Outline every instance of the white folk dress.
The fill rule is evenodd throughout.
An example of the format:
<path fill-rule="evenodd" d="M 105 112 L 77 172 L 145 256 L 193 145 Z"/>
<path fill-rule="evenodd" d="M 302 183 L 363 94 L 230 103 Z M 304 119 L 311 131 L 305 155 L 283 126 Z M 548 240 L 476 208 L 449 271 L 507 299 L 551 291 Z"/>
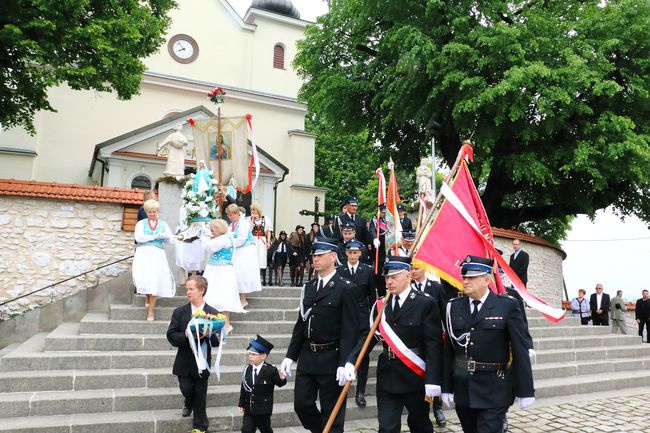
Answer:
<path fill-rule="evenodd" d="M 249 222 L 244 218 L 240 217 L 239 222 L 230 224 L 230 230 L 234 237 L 235 241 L 235 251 L 233 260 L 238 291 L 240 293 L 250 293 L 262 290 L 257 253 L 257 249 L 255 245 Z"/>
<path fill-rule="evenodd" d="M 175 261 L 177 266 L 188 271 L 200 271 L 204 269 L 205 255 L 201 240 L 197 239 L 191 242 L 183 241 L 176 238 L 175 241 Z M 177 233 L 181 233 L 189 228 L 186 223 L 186 213 L 185 208 L 181 206 L 179 222 Z"/>
<path fill-rule="evenodd" d="M 235 270 L 233 265 L 234 245 L 234 239 L 231 233 L 229 232 L 214 238 L 202 238 L 202 243 L 203 247 L 207 253 L 208 257 L 203 276 L 208 280 L 208 289 L 205 296 L 205 302 L 220 311 L 239 313 L 243 313 L 247 312 L 241 306 L 240 300 L 235 278 Z"/>
<path fill-rule="evenodd" d="M 272 227 L 272 223 L 268 217 L 264 216 L 256 219 L 251 216 L 251 228 L 257 252 L 258 262 L 260 269 L 267 269 L 267 250 L 268 252 L 266 233 Z"/>
<path fill-rule="evenodd" d="M 137 243 L 132 266 L 132 278 L 138 294 L 153 295 L 159 297 L 174 297 L 176 288 L 176 284 L 168 263 L 164 248 L 164 243 L 168 243 L 174 238 L 167 224 L 163 220 L 158 220 L 157 225 L 152 225 L 148 219 L 143 219 L 136 224 L 134 236 Z"/>

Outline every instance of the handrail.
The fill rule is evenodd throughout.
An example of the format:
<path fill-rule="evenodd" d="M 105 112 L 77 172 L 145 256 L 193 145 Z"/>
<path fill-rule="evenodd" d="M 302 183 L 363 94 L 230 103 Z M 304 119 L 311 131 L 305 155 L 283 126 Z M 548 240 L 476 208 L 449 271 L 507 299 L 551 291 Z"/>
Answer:
<path fill-rule="evenodd" d="M 121 262 L 130 259 L 134 257 L 133 255 L 128 256 L 110 263 L 102 265 L 90 270 L 84 272 L 79 274 L 43 287 L 26 294 L 21 295 L 19 296 L 0 303 L 0 307 L 15 301 L 32 295 L 41 291 L 55 286 L 77 278 L 84 275 Z"/>

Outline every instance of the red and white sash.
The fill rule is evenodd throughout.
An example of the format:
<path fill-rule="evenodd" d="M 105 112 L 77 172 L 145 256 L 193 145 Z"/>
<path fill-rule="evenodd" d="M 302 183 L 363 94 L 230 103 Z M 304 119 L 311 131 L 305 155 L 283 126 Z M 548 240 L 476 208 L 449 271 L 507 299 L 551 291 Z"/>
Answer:
<path fill-rule="evenodd" d="M 383 311 L 379 326 L 381 336 L 398 358 L 410 369 L 423 379 L 425 375 L 425 362 L 420 357 L 407 347 L 386 321 L 385 311 Z M 385 300 L 382 298 L 376 301 L 377 311 L 381 311 Z"/>

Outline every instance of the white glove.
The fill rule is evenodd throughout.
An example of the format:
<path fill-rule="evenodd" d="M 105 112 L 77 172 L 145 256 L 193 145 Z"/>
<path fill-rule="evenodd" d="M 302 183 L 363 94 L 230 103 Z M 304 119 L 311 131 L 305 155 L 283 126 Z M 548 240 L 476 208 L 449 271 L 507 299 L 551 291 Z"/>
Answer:
<path fill-rule="evenodd" d="M 517 397 L 516 400 L 518 400 L 520 408 L 524 410 L 532 406 L 533 405 L 535 401 L 535 397 L 529 397 L 521 398 Z"/>
<path fill-rule="evenodd" d="M 347 377 L 345 367 L 338 367 L 336 373 L 336 379 L 337 381 L 339 386 L 344 386 L 347 381 Z"/>
<path fill-rule="evenodd" d="M 291 375 L 291 367 L 294 362 L 293 360 L 285 357 L 280 366 L 280 370 L 286 375 L 284 376 L 290 377 Z"/>
<path fill-rule="evenodd" d="M 429 384 L 425 384 L 425 393 L 426 397 L 430 397 L 431 398 L 436 397 L 441 395 L 441 387 L 438 385 Z"/>
<path fill-rule="evenodd" d="M 376 248 L 374 249 L 379 249 L 380 245 L 380 240 L 376 238 L 374 239 L 373 240 L 373 246 Z"/>
<path fill-rule="evenodd" d="M 454 394 L 452 393 L 442 393 L 441 396 L 442 401 L 445 406 L 449 408 L 450 407 L 454 404 Z"/>
<path fill-rule="evenodd" d="M 529 357 L 531 360 L 531 362 L 534 358 L 535 360 L 536 353 L 534 349 L 530 349 L 528 350 L 529 356 Z"/>
<path fill-rule="evenodd" d="M 352 381 L 356 380 L 356 373 L 355 369 L 354 364 L 353 364 L 349 362 L 347 363 L 346 363 L 344 368 L 346 376 L 346 380 L 348 381 Z"/>

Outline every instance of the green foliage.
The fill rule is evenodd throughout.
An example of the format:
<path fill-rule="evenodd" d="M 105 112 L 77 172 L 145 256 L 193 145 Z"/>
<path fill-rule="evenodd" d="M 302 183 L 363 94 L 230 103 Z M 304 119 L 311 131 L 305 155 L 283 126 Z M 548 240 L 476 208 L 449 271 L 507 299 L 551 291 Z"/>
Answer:
<path fill-rule="evenodd" d="M 650 78 L 650 3 L 646 0 L 613 0 L 605 2 L 572 0 L 482 0 L 333 0 L 330 12 L 307 29 L 294 64 L 306 82 L 299 95 L 315 114 L 336 127 L 331 133 L 362 134 L 372 143 L 382 143 L 378 158 L 385 162 L 389 153 L 401 169 L 417 167 L 419 157 L 427 152 L 429 144 L 427 126 L 432 119 L 441 124 L 436 149 L 449 166 L 453 164 L 462 139 L 473 137 L 476 159 L 471 168 L 492 224 L 504 228 L 517 227 L 558 239 L 566 228 L 567 216 L 582 213 L 593 215 L 596 210 L 612 206 L 622 215 L 636 215 L 650 223 Z"/>
<path fill-rule="evenodd" d="M 164 34 L 171 21 L 166 13 L 177 4 L 172 0 L 3 0 L 0 4 L 0 122 L 4 127 L 22 126 L 34 134 L 33 115 L 40 110 L 55 111 L 47 99 L 48 88 L 64 83 L 74 90 L 89 89 L 100 91 L 115 91 L 119 99 L 128 99 L 138 93 L 141 76 L 146 68 L 140 59 L 155 53 L 164 40 Z"/>

